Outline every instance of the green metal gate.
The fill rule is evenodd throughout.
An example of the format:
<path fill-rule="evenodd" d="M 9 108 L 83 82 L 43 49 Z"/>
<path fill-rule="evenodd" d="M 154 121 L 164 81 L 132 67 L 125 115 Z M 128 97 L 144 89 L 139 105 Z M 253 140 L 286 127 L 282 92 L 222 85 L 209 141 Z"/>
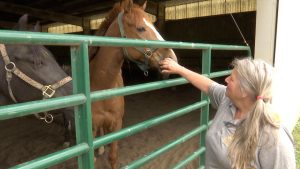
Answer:
<path fill-rule="evenodd" d="M 188 83 L 185 79 L 181 78 L 174 79 L 129 86 L 121 88 L 90 92 L 88 46 L 133 46 L 157 48 L 161 47 L 183 49 L 200 49 L 202 52 L 202 74 L 211 78 L 223 76 L 230 74 L 231 70 L 227 70 L 216 72 L 210 72 L 211 62 L 211 54 L 212 50 L 235 50 L 246 51 L 249 57 L 251 54 L 250 48 L 246 46 L 220 45 L 209 44 L 159 41 L 150 41 L 129 39 L 76 35 L 61 35 L 35 32 L 24 32 L 0 30 L 0 43 L 8 44 L 13 43 L 52 45 L 62 45 L 71 47 L 71 57 L 73 81 L 73 95 L 50 99 L 9 105 L 0 107 L 0 120 L 9 119 L 28 115 L 43 111 L 47 111 L 61 108 L 75 106 L 76 137 L 77 143 L 76 145 L 16 166 L 12 167 L 14 169 L 35 169 L 46 168 L 63 162 L 74 157 L 78 157 L 78 167 L 81 169 L 94 169 L 94 149 L 131 135 L 135 134 L 146 129 L 188 113 L 194 110 L 201 110 L 201 124 L 195 129 L 176 140 L 129 164 L 122 168 L 138 168 L 156 157 L 188 139 L 192 138 L 193 136 L 200 135 L 200 149 L 197 150 L 184 160 L 179 162 L 174 168 L 181 168 L 197 157 L 200 158 L 200 168 L 204 168 L 205 136 L 206 131 L 209 125 L 209 101 L 207 95 L 201 94 L 201 101 L 195 103 L 179 109 L 134 125 L 113 133 L 94 139 L 92 135 L 91 114 L 91 102 L 106 99 L 111 97 L 123 95 L 123 96 L 138 93 L 170 87 Z"/>

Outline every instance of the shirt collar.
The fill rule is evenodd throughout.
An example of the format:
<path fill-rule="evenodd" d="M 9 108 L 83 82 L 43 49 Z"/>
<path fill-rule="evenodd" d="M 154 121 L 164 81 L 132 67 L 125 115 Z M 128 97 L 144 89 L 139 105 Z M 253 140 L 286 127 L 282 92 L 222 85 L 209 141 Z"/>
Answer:
<path fill-rule="evenodd" d="M 237 109 L 231 101 L 229 104 L 230 114 L 231 112 L 231 117 L 228 121 L 224 121 L 225 126 L 226 125 L 230 125 L 229 126 L 231 125 L 236 126 L 241 122 L 241 119 L 234 119 L 235 115 Z"/>

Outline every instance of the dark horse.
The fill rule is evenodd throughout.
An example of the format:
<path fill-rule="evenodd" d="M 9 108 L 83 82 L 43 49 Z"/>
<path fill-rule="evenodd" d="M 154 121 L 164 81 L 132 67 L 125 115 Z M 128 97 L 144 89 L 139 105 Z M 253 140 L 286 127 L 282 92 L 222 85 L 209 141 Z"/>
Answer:
<path fill-rule="evenodd" d="M 43 99 L 44 98 L 63 96 L 72 94 L 72 85 L 70 81 L 71 79 L 58 64 L 49 50 L 47 50 L 44 46 L 40 45 L 9 44 L 0 44 L 1 48 L 0 65 L 0 106 L 10 104 L 17 102 L 24 102 Z M 63 120 L 65 129 L 65 143 L 69 144 L 70 136 L 73 131 L 70 131 L 74 125 L 73 108 L 65 108 L 56 111 L 63 115 Z M 16 26 L 15 30 L 26 31 L 40 31 L 40 27 L 38 23 L 34 26 L 33 30 L 27 23 L 28 17 L 27 15 L 23 15 Z"/>
<path fill-rule="evenodd" d="M 169 57 L 177 61 L 176 55 L 174 54 L 173 50 L 164 48 L 128 47 L 90 47 L 90 58 L 93 58 L 90 62 L 90 71 L 91 89 L 92 91 L 121 87 L 123 86 L 122 72 L 121 68 L 125 58 L 126 58 L 134 62 L 145 72 L 150 68 L 154 68 L 160 71 L 159 68 L 159 61 L 167 57 Z M 132 0 L 122 0 L 121 3 L 117 3 L 105 19 L 96 33 L 96 35 L 100 36 L 119 37 L 149 40 L 164 40 L 150 21 L 144 9 L 146 5 L 135 5 Z M 99 135 L 116 131 L 122 129 L 122 120 L 124 113 L 124 97 L 115 97 L 101 101 L 92 102 L 93 128 L 93 133 L 95 137 Z M 112 169 L 117 169 L 117 142 L 113 142 L 110 146 L 109 158 Z"/>

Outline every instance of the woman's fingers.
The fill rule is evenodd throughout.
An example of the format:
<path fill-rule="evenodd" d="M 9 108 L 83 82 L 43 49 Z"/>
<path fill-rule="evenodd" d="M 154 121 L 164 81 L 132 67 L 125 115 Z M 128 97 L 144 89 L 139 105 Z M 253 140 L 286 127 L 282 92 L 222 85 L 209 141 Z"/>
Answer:
<path fill-rule="evenodd" d="M 166 59 L 164 59 L 164 60 L 160 62 L 160 67 L 163 69 L 168 69 L 169 67 L 169 61 Z"/>
<path fill-rule="evenodd" d="M 165 59 L 160 62 L 160 66 L 162 70 L 163 73 L 173 73 L 176 69 L 176 65 L 177 63 L 173 60 L 171 58 L 167 58 Z"/>

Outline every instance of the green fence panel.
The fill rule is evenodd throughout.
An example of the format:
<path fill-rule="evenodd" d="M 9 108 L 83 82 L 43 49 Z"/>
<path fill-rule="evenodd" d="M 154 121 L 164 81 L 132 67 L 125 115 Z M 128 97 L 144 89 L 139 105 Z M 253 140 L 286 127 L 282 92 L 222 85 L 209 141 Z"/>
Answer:
<path fill-rule="evenodd" d="M 190 49 L 195 49 L 202 50 L 202 74 L 210 78 L 220 77 L 230 74 L 232 70 L 227 70 L 216 72 L 210 72 L 211 60 L 211 50 L 235 50 L 246 51 L 248 56 L 252 55 L 249 46 L 224 45 L 165 41 L 154 41 L 131 39 L 108 37 L 101 37 L 81 35 L 54 34 L 46 33 L 18 31 L 0 30 L 0 43 L 9 44 L 21 43 L 26 44 L 58 45 L 71 46 L 71 57 L 73 80 L 73 94 L 69 96 L 65 96 L 56 98 L 4 106 L 0 106 L 0 120 L 9 119 L 24 116 L 43 111 L 47 111 L 61 108 L 73 106 L 75 110 L 76 132 L 76 138 L 77 144 L 71 147 L 36 159 L 16 166 L 11 168 L 17 169 L 38 168 L 46 168 L 63 162 L 74 157 L 78 157 L 78 165 L 79 169 L 94 169 L 94 149 L 112 142 L 142 131 L 146 129 L 167 121 L 181 116 L 192 111 L 201 109 L 201 124 L 197 128 L 186 134 L 179 139 L 164 146 L 145 157 L 133 162 L 123 168 L 137 168 L 178 144 L 200 133 L 200 148 L 182 161 L 177 164 L 174 168 L 182 168 L 192 160 L 200 156 L 200 168 L 204 168 L 204 157 L 203 153 L 205 150 L 205 133 L 210 123 L 208 121 L 209 113 L 209 100 L 206 95 L 201 94 L 201 101 L 187 106 L 158 117 L 153 118 L 132 126 L 123 129 L 117 132 L 111 133 L 101 137 L 93 139 L 92 132 L 91 102 L 117 96 L 134 94 L 149 91 L 180 85 L 188 83 L 185 79 L 181 78 L 160 81 L 124 87 L 122 88 L 90 92 L 89 75 L 88 50 L 88 46 L 126 46 L 131 47 L 135 46 L 140 47 Z"/>

